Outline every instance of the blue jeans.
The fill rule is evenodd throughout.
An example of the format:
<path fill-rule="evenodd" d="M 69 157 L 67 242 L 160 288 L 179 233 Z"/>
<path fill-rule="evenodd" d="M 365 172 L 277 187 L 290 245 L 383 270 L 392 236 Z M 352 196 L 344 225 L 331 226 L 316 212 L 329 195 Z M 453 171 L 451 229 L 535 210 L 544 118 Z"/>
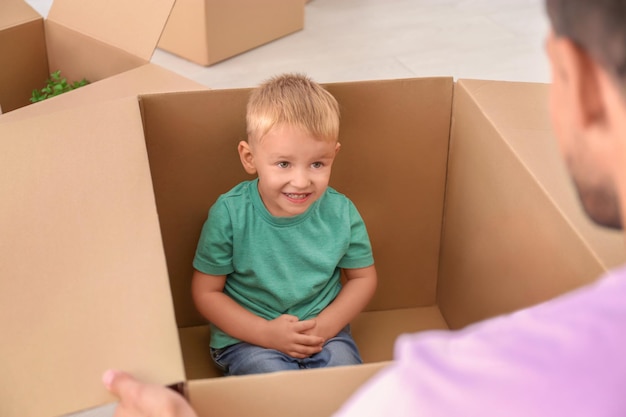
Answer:
<path fill-rule="evenodd" d="M 350 333 L 350 329 L 347 325 L 338 335 L 330 339 L 325 343 L 322 351 L 307 358 L 301 359 L 294 358 L 277 350 L 269 349 L 242 342 L 220 349 L 211 349 L 211 356 L 218 367 L 227 375 L 240 375 L 275 372 L 279 371 L 361 364 L 362 362 L 358 349 Z"/>

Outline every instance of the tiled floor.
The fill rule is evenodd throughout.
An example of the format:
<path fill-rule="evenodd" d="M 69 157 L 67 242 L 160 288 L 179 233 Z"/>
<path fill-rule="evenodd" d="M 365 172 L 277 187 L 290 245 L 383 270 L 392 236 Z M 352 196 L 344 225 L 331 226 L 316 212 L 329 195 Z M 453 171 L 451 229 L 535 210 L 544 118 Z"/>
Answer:
<path fill-rule="evenodd" d="M 156 51 L 151 61 L 213 88 L 246 87 L 252 86 L 277 73 L 291 71 L 303 72 L 321 82 L 450 75 L 456 78 L 473 78 L 541 82 L 549 82 L 548 65 L 542 46 L 548 25 L 541 0 L 314 0 L 306 5 L 305 29 L 210 67 L 203 67 L 160 50 Z M 53 0 L 28 0 L 41 14 L 46 15 Z"/>
<path fill-rule="evenodd" d="M 543 47 L 543 41 L 548 27 L 541 0 L 314 0 L 306 5 L 305 29 L 301 31 L 210 67 L 202 67 L 160 50 L 155 52 L 151 61 L 212 88 L 251 87 L 275 74 L 290 71 L 304 72 L 321 82 L 451 75 L 457 78 L 471 78 L 539 82 L 549 82 L 548 66 Z M 43 15 L 47 14 L 53 0 L 26 0 Z M 81 417 L 105 417 L 113 414 L 110 406 L 99 410 L 81 414 Z"/>

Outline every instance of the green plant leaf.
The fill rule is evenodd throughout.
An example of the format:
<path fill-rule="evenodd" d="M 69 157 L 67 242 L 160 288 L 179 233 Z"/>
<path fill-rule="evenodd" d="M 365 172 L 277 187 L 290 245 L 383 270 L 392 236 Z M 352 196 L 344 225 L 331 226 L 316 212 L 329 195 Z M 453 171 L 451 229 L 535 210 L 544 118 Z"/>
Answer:
<path fill-rule="evenodd" d="M 46 80 L 46 85 L 40 90 L 33 89 L 30 100 L 33 103 L 47 99 L 83 86 L 90 83 L 84 78 L 82 80 L 69 83 L 66 78 L 61 77 L 61 69 L 51 73 L 50 78 Z"/>

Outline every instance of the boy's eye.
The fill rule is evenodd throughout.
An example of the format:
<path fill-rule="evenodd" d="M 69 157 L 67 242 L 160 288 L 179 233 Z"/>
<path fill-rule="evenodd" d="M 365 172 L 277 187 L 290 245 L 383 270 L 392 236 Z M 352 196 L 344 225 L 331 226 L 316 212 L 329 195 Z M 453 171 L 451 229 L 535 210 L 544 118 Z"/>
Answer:
<path fill-rule="evenodd" d="M 285 161 L 280 161 L 282 162 L 278 162 L 277 165 L 280 168 L 287 168 L 289 167 L 289 163 Z"/>
<path fill-rule="evenodd" d="M 322 167 L 325 165 L 321 162 L 315 162 L 311 164 L 312 167 L 317 169 Z"/>

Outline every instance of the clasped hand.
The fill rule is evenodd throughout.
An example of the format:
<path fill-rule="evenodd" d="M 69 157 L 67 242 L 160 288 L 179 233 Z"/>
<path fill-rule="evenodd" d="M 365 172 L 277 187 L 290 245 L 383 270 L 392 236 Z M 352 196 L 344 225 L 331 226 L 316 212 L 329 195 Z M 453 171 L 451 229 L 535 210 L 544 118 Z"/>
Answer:
<path fill-rule="evenodd" d="M 323 337 L 320 336 L 316 333 L 318 322 L 314 319 L 300 321 L 296 316 L 285 314 L 267 322 L 267 327 L 265 332 L 267 342 L 265 347 L 277 350 L 298 359 L 303 359 L 320 352 L 325 341 Z"/>

